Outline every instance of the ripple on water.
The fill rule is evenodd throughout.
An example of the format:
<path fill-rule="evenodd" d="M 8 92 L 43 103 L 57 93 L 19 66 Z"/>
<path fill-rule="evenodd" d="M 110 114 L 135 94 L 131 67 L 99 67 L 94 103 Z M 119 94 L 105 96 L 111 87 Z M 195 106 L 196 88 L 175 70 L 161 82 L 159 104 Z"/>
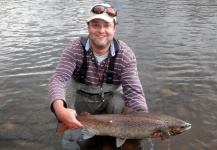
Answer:
<path fill-rule="evenodd" d="M 217 145 L 216 124 L 217 81 L 216 74 L 217 67 L 216 34 L 216 24 L 217 6 L 216 1 L 171 0 L 169 1 L 161 0 L 131 1 L 127 0 L 121 1 L 116 1 L 110 0 L 109 3 L 112 3 L 118 10 L 118 18 L 119 24 L 116 33 L 116 37 L 127 43 L 135 53 L 138 61 L 138 66 L 140 78 L 144 88 L 150 111 L 173 115 L 192 123 L 192 129 L 187 133 L 171 139 L 169 148 L 174 149 L 216 149 Z M 49 105 L 47 93 L 47 83 L 53 72 L 63 50 L 70 40 L 76 37 L 87 33 L 87 28 L 85 19 L 94 2 L 91 0 L 82 1 L 38 0 L 31 1 L 21 0 L 4 0 L 0 2 L 0 75 L 0 126 L 6 130 L 0 132 L 0 142 L 1 148 L 12 149 L 15 147 L 22 149 L 61 149 L 61 136 L 55 135 L 55 127 L 56 122 L 55 118 L 49 109 Z M 168 149 L 168 142 L 155 141 L 151 149 Z M 67 99 L 71 99 L 70 94 L 67 93 Z M 177 147 L 177 144 L 183 146 Z"/>

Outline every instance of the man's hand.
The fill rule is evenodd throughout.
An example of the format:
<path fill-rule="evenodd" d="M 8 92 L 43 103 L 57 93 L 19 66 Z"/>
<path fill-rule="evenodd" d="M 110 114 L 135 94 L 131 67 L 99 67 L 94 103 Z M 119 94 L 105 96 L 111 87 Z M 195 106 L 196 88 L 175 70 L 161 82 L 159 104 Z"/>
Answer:
<path fill-rule="evenodd" d="M 83 127 L 83 126 L 76 118 L 77 115 L 75 110 L 69 108 L 65 108 L 63 105 L 63 101 L 61 100 L 57 100 L 53 103 L 53 107 L 58 118 L 59 119 L 68 127 L 72 130 L 77 129 Z"/>
<path fill-rule="evenodd" d="M 149 137 L 152 138 L 162 138 L 162 136 L 160 132 L 159 133 L 155 133 L 151 136 Z"/>

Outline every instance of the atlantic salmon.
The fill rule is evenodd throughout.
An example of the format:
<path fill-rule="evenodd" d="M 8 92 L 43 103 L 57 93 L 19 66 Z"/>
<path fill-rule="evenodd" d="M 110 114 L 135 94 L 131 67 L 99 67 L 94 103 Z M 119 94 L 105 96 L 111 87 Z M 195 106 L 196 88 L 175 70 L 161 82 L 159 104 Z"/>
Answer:
<path fill-rule="evenodd" d="M 147 113 L 145 112 L 138 112 L 131 109 L 127 108 L 127 110 L 122 113 L 118 114 L 103 114 L 91 115 L 87 113 L 77 116 L 77 120 L 81 122 L 84 126 L 82 130 L 83 139 L 87 139 L 92 137 L 96 135 L 101 136 L 109 136 L 116 137 L 116 146 L 119 147 L 124 143 L 126 139 L 142 139 L 151 136 L 156 133 L 161 133 L 161 140 L 169 139 L 169 136 L 174 136 L 183 133 L 191 128 L 191 124 L 177 118 L 165 115 Z M 61 133 L 69 129 L 63 122 L 58 127 L 56 132 Z"/>

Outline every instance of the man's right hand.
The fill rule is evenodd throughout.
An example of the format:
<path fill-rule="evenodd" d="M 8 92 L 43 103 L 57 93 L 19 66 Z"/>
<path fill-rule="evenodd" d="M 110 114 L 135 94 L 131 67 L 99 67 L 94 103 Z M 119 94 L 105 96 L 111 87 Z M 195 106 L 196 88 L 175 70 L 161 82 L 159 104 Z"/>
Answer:
<path fill-rule="evenodd" d="M 65 108 L 63 105 L 63 100 L 55 100 L 57 101 L 53 102 L 53 107 L 58 118 L 59 119 L 68 127 L 72 130 L 77 129 L 83 127 L 83 126 L 76 118 L 77 115 L 75 110 L 69 108 Z"/>

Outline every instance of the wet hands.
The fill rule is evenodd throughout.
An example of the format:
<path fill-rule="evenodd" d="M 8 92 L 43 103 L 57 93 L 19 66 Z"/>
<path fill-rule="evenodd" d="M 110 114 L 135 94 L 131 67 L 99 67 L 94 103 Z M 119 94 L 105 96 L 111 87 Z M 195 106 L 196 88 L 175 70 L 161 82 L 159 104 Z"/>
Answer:
<path fill-rule="evenodd" d="M 151 136 L 149 137 L 152 138 L 162 138 L 162 136 L 160 132 L 156 133 L 155 133 Z"/>
<path fill-rule="evenodd" d="M 64 113 L 64 115 L 61 115 L 61 118 L 59 118 L 64 124 L 65 122 L 65 125 L 69 127 L 69 129 L 73 130 L 76 129 L 83 127 L 83 126 L 76 118 L 77 114 L 75 110 L 67 108 L 65 108 Z"/>
<path fill-rule="evenodd" d="M 57 116 L 59 120 L 61 120 L 68 128 L 72 130 L 77 129 L 83 127 L 83 126 L 76 118 L 77 114 L 75 110 L 68 108 L 63 107 L 63 103 L 62 100 L 58 101 L 60 100 L 56 101 L 53 104 L 54 109 Z"/>

